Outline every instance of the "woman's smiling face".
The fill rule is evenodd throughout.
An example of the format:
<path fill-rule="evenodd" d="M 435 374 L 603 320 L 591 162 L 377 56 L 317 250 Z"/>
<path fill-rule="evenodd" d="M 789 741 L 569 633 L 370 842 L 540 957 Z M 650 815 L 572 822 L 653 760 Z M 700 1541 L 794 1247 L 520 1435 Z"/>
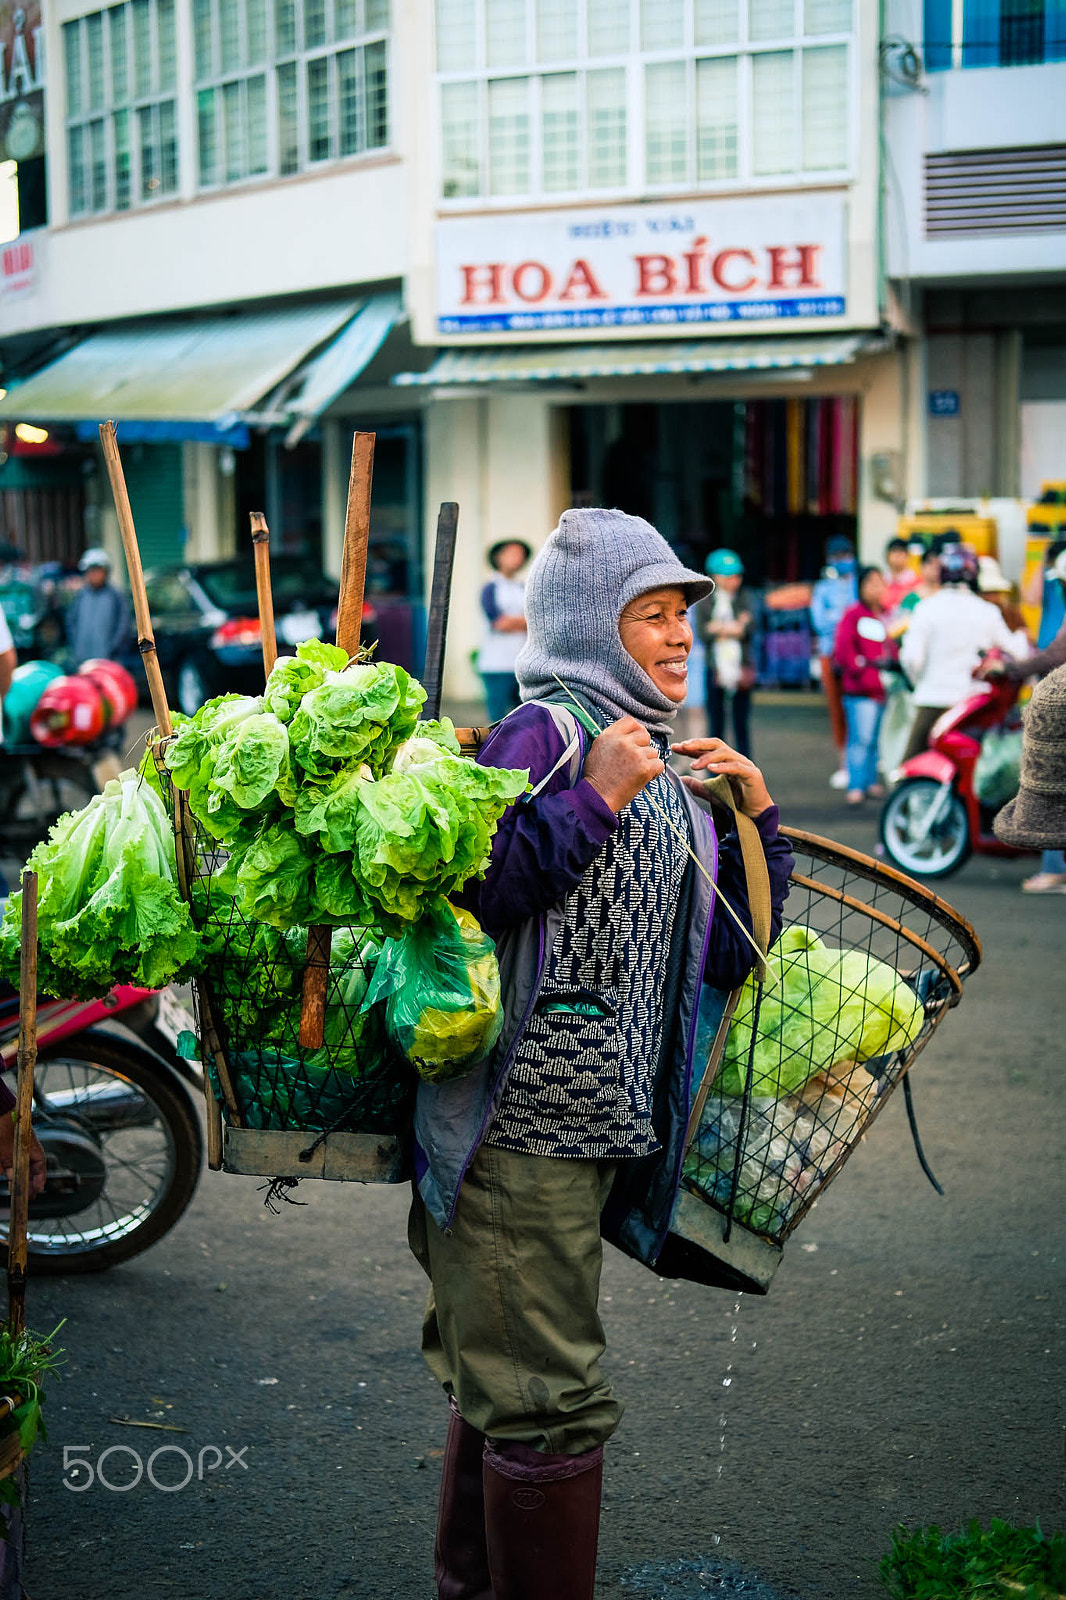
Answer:
<path fill-rule="evenodd" d="M 687 660 L 693 643 L 684 590 L 679 587 L 663 587 L 638 596 L 625 607 L 619 619 L 618 633 L 627 652 L 647 674 L 661 693 L 678 705 L 685 699 L 687 692 Z"/>

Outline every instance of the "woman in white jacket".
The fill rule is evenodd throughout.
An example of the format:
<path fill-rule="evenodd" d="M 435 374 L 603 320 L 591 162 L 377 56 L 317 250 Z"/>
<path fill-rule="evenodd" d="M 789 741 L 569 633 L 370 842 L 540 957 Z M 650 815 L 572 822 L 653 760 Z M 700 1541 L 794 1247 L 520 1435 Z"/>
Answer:
<path fill-rule="evenodd" d="M 964 546 L 946 549 L 941 556 L 941 588 L 916 606 L 900 649 L 900 663 L 913 684 L 914 717 L 903 762 L 925 750 L 931 729 L 943 712 L 983 689 L 972 679 L 984 652 L 995 648 L 1012 658 L 1020 657 L 1020 640 L 1009 630 L 1000 610 L 977 594 L 978 564 L 976 555 Z"/>

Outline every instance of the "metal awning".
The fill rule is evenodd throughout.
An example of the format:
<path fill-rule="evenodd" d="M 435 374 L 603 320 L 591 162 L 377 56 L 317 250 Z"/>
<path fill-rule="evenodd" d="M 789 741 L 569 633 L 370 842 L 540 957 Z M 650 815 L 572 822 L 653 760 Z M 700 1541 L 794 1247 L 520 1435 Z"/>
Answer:
<path fill-rule="evenodd" d="M 316 357 L 293 401 L 287 401 L 286 421 L 303 420 L 309 427 L 324 406 L 354 378 L 378 348 L 398 313 L 397 296 L 388 295 L 225 316 L 149 322 L 94 333 L 22 384 L 12 386 L 0 404 L 0 419 L 71 423 L 95 422 L 109 418 L 129 425 L 129 436 L 221 438 L 255 415 L 255 407 L 311 357 Z"/>
<path fill-rule="evenodd" d="M 371 297 L 352 321 L 323 352 L 314 358 L 304 374 L 301 386 L 288 397 L 285 403 L 293 421 L 285 440 L 286 448 L 292 448 L 309 429 L 321 414 L 363 371 L 379 350 L 402 313 L 402 299 L 399 291 L 388 291 Z"/>
<path fill-rule="evenodd" d="M 604 378 L 798 369 L 851 363 L 858 355 L 885 348 L 881 335 L 860 333 L 736 339 L 707 337 L 702 340 L 588 345 L 487 347 L 443 351 L 427 372 L 397 374 L 391 381 L 396 384 L 440 387 L 502 383 L 510 384 Z"/>

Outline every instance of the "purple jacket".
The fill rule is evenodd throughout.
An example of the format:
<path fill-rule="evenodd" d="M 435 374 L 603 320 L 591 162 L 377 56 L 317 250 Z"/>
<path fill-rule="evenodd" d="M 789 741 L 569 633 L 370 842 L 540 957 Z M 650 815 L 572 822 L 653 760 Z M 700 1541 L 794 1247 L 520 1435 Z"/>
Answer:
<path fill-rule="evenodd" d="M 446 1084 L 420 1084 L 415 1119 L 417 1181 L 429 1212 L 443 1230 L 450 1226 L 463 1176 L 497 1108 L 518 1042 L 532 1013 L 549 952 L 562 919 L 564 901 L 617 826 L 617 817 L 580 773 L 587 740 L 569 712 L 559 704 L 522 705 L 501 723 L 478 754 L 484 764 L 526 768 L 540 792 L 510 807 L 501 820 L 484 880 L 468 885 L 464 902 L 496 941 L 505 1007 L 504 1027 L 492 1054 L 469 1074 Z M 726 913 L 714 915 L 715 896 L 704 875 L 689 865 L 671 946 L 668 994 L 676 1024 L 656 1085 L 656 1129 L 663 1148 L 652 1156 L 627 1164 L 625 1191 L 605 1231 L 622 1249 L 651 1264 L 662 1246 L 677 1190 L 692 1090 L 692 1070 L 698 1016 L 704 997 L 719 1014 L 729 993 L 750 972 L 754 954 Z M 688 815 L 694 850 L 750 931 L 743 869 L 734 836 L 727 833 L 720 846 L 709 814 L 676 779 Z M 776 807 L 757 818 L 770 872 L 774 940 L 778 936 L 792 858 L 791 846 L 778 836 Z"/>

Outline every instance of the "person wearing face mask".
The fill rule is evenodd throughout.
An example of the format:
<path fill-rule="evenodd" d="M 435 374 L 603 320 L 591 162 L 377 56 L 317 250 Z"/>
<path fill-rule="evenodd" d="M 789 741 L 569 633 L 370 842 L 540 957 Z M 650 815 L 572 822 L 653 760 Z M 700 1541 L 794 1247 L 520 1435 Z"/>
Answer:
<path fill-rule="evenodd" d="M 618 510 L 567 510 L 531 567 L 526 592 L 527 642 L 515 665 L 523 703 L 496 728 L 478 753 L 481 763 L 528 769 L 532 790 L 502 817 L 485 874 L 464 900 L 496 942 L 506 1014 L 502 1034 L 488 1059 L 462 1080 L 420 1085 L 415 1117 L 416 1192 L 410 1217 L 410 1245 L 433 1285 L 423 1326 L 423 1355 L 452 1403 L 435 1546 L 439 1600 L 593 1600 L 604 1446 L 623 1410 L 599 1364 L 605 1342 L 597 1305 L 603 1236 L 669 1275 L 664 1255 L 690 1107 L 695 1005 L 703 983 L 731 990 L 753 967 L 752 947 L 715 904 L 724 896 L 752 928 L 736 833 L 714 834 L 704 777 L 724 774 L 759 833 L 770 878 L 771 938 L 779 933 L 792 856 L 760 770 L 717 738 L 670 744 L 673 719 L 684 698 L 692 633 L 687 608 L 713 589 L 707 578 L 684 567 L 653 527 Z M 693 763 L 684 781 L 667 766 L 671 749 Z M 717 896 L 689 854 L 689 846 L 717 884 Z"/>

